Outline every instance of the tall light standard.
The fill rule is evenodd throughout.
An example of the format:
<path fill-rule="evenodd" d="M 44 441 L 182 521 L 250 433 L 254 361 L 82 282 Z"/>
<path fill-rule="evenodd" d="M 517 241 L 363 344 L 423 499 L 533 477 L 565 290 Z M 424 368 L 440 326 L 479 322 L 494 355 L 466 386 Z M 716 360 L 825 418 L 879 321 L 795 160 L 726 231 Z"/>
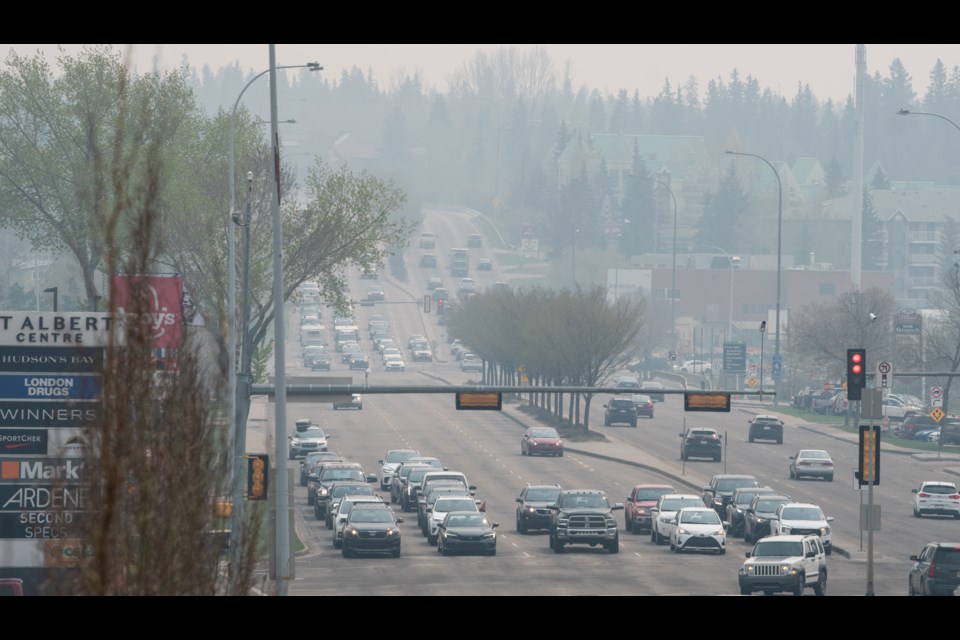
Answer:
<path fill-rule="evenodd" d="M 727 334 L 727 341 L 732 340 L 733 330 L 733 309 L 734 271 L 735 267 L 741 260 L 738 256 L 731 256 L 724 250 L 720 247 L 706 244 L 698 243 L 697 246 L 709 249 L 718 250 L 727 258 L 730 270 L 729 287 L 728 321 Z"/>
<path fill-rule="evenodd" d="M 778 217 L 777 252 L 776 298 L 774 374 L 774 393 L 778 391 L 781 365 L 780 344 L 781 325 L 780 320 L 781 298 L 781 274 L 782 252 L 782 183 L 778 171 L 766 158 L 756 154 L 726 150 L 725 154 L 754 157 L 762 161 L 768 165 L 776 177 L 778 188 Z M 778 403 L 778 395 L 774 396 L 774 404 Z"/>
<path fill-rule="evenodd" d="M 239 223 L 239 215 L 236 211 L 235 126 L 236 110 L 245 92 L 254 81 L 275 69 L 298 68 L 307 68 L 312 71 L 323 70 L 317 61 L 303 64 L 278 66 L 261 72 L 250 79 L 240 92 L 231 111 L 229 147 L 229 183 L 230 205 L 226 222 L 228 241 L 228 434 L 232 444 L 233 455 L 230 467 L 233 490 L 231 529 L 231 580 L 239 575 L 239 556 L 241 548 L 243 500 L 242 461 L 245 454 L 245 424 L 238 416 L 237 398 L 238 394 L 236 357 L 237 352 L 236 305 L 236 242 L 232 223 Z M 246 385 L 243 390 L 245 398 L 249 396 Z M 244 407 L 244 415 L 249 410 Z"/>
<path fill-rule="evenodd" d="M 673 222 L 672 255 L 671 286 L 670 296 L 671 304 L 671 352 L 676 355 L 677 347 L 676 322 L 675 302 L 676 300 L 676 273 L 678 208 L 676 196 L 669 185 L 659 179 L 659 175 L 654 178 L 633 175 L 636 177 L 653 181 L 657 187 L 661 187 L 669 193 L 673 203 Z"/>
<path fill-rule="evenodd" d="M 955 122 L 949 118 L 940 114 L 931 112 L 926 112 L 912 111 L 905 109 L 901 109 L 896 113 L 899 115 L 924 115 L 936 117 L 946 121 L 952 125 L 960 131 L 960 126 Z"/>
<path fill-rule="evenodd" d="M 672 256 L 671 299 L 671 350 L 675 354 L 677 349 L 675 301 L 676 295 L 676 268 L 677 246 L 677 202 L 676 197 L 669 185 L 657 179 L 657 185 L 667 190 L 671 197 L 674 205 L 673 216 L 673 239 Z M 731 306 L 732 304 L 732 292 L 731 294 Z"/>

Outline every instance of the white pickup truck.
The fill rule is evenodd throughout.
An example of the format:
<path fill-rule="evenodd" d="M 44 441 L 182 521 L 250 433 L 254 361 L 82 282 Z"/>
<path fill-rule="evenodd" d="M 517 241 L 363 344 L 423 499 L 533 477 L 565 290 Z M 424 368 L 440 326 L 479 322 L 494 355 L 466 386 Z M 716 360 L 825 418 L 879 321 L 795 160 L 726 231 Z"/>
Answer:
<path fill-rule="evenodd" d="M 883 415 L 889 418 L 890 421 L 902 421 L 907 415 L 923 413 L 923 407 L 907 403 L 899 397 L 888 396 L 882 400 L 883 408 Z"/>

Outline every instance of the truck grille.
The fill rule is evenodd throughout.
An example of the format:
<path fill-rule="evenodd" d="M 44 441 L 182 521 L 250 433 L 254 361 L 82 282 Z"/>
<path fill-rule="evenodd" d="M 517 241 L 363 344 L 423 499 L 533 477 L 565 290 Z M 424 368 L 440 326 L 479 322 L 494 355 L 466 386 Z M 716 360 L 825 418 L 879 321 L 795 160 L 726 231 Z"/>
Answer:
<path fill-rule="evenodd" d="M 753 575 L 761 577 L 774 577 L 782 575 L 781 574 L 780 564 L 755 564 L 754 567 Z"/>
<path fill-rule="evenodd" d="M 606 529 L 606 520 L 604 516 L 600 514 L 589 514 L 587 515 L 572 515 L 569 517 L 568 526 L 569 529 Z"/>

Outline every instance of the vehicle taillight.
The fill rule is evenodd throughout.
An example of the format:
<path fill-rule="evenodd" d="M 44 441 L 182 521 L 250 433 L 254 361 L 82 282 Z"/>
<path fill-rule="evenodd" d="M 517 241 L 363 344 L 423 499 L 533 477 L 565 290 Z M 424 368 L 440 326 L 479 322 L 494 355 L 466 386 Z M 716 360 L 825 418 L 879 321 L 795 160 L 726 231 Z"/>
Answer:
<path fill-rule="evenodd" d="M 960 500 L 960 494 L 952 494 L 948 496 L 948 498 L 954 500 Z"/>
<path fill-rule="evenodd" d="M 807 461 L 802 461 L 798 464 L 801 466 L 809 466 L 811 463 Z"/>
<path fill-rule="evenodd" d="M 923 498 L 930 497 L 930 494 L 924 492 L 920 492 L 918 495 L 918 496 Z"/>
<path fill-rule="evenodd" d="M 930 578 L 934 578 L 935 576 L 935 566 L 932 562 L 929 566 L 928 573 L 928 577 Z"/>

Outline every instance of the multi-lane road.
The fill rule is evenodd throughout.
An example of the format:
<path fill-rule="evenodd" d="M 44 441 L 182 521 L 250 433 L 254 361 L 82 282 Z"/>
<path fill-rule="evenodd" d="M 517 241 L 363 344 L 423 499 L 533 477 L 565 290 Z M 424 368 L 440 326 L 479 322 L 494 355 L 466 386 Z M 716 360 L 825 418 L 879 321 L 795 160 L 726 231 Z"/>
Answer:
<path fill-rule="evenodd" d="M 515 498 L 526 483 L 557 483 L 566 488 L 602 489 L 616 502 L 622 502 L 634 483 L 671 482 L 682 492 L 699 493 L 714 473 L 746 473 L 800 501 L 817 502 L 834 520 L 834 544 L 839 550 L 829 557 L 828 595 L 863 595 L 867 588 L 866 534 L 860 533 L 860 509 L 866 495 L 853 487 L 856 445 L 788 418 L 784 445 L 746 442 L 747 420 L 757 408 L 735 406 L 731 413 L 684 413 L 681 395 L 668 395 L 652 420 L 641 420 L 638 427 L 602 427 L 602 409 L 591 411 L 591 429 L 610 437 L 603 458 L 571 441 L 563 458 L 531 458 L 520 455 L 520 412 L 456 411 L 453 394 L 378 394 L 365 396 L 363 411 L 334 411 L 329 404 L 296 404 L 287 408 L 290 419 L 310 417 L 332 434 L 331 448 L 362 464 L 368 474 L 379 471 L 377 461 L 391 448 L 412 448 L 441 459 L 447 467 L 466 473 L 487 503 L 487 518 L 500 523 L 497 556 L 442 556 L 421 536 L 414 513 L 402 516 L 402 557 L 374 556 L 346 559 L 332 546 L 332 534 L 307 505 L 304 487 L 294 487 L 295 529 L 307 547 L 296 559 L 295 577 L 288 589 L 289 595 L 737 595 L 737 571 L 750 547 L 741 540 L 729 539 L 727 555 L 675 554 L 650 542 L 649 536 L 626 533 L 621 510 L 615 513 L 621 525 L 619 554 L 611 555 L 599 548 L 569 546 L 561 556 L 549 550 L 546 532 L 521 535 L 515 531 Z M 436 346 L 437 361 L 430 363 L 406 362 L 406 372 L 385 373 L 375 355 L 369 384 L 463 384 L 477 376 L 462 372 L 451 357 L 435 315 L 424 315 L 414 302 L 422 299 L 427 278 L 441 274 L 449 291 L 456 292 L 456 282 L 445 269 L 448 248 L 466 245 L 467 235 L 477 231 L 468 216 L 428 211 L 424 227 L 437 233 L 438 268 L 419 269 L 419 248 L 410 248 L 406 281 L 399 281 L 383 273 L 378 281 L 386 290 L 387 304 L 357 308 L 357 322 L 363 331 L 370 314 L 385 315 L 398 342 L 405 346 L 409 334 L 425 334 Z M 930 540 L 960 540 L 960 521 L 911 518 L 912 490 L 923 479 L 954 478 L 945 470 L 948 460 L 883 452 L 881 485 L 875 488 L 875 502 L 882 507 L 881 531 L 875 534 L 873 589 L 876 595 L 905 595 L 909 557 Z M 688 426 L 713 426 L 727 437 L 724 462 L 679 462 L 679 433 Z M 787 472 L 788 456 L 800 447 L 830 450 L 838 467 L 834 482 L 790 480 Z M 304 375 L 295 330 L 287 347 L 288 374 Z M 507 276 L 496 270 L 469 274 L 484 288 Z M 355 383 L 363 383 L 364 372 L 351 372 L 335 358 L 331 375 L 354 375 Z M 369 281 L 356 278 L 350 283 L 359 298 Z M 473 259 L 493 256 L 487 248 L 472 249 Z M 289 467 L 295 478 L 298 465 L 290 460 Z"/>

